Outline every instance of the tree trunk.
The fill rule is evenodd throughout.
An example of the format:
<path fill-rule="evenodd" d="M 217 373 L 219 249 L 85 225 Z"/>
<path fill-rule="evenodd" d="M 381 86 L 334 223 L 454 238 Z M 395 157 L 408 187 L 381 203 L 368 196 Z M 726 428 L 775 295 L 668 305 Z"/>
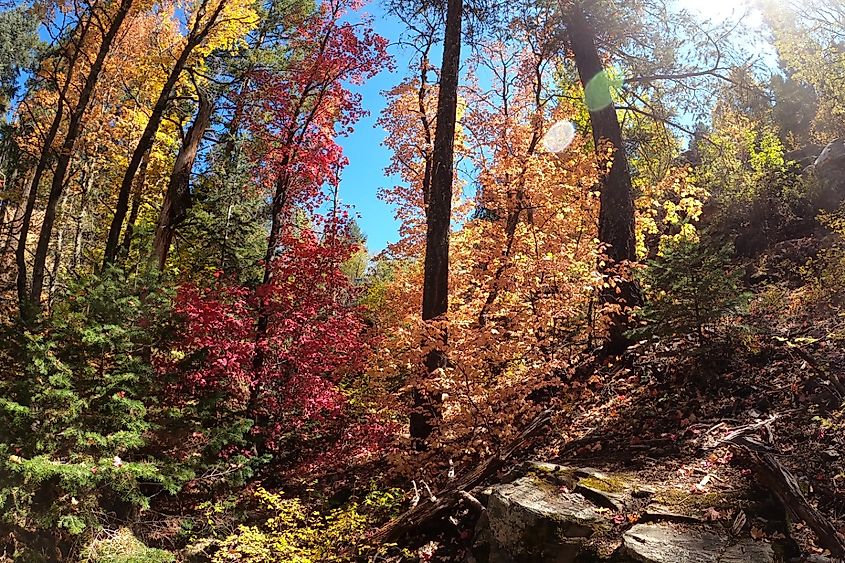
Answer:
<path fill-rule="evenodd" d="M 49 273 L 49 284 L 47 292 L 47 297 L 48 307 L 52 309 L 52 301 L 58 281 L 62 255 L 64 248 L 64 236 L 65 228 L 61 226 L 58 231 L 57 239 L 55 244 L 53 256 L 53 263 Z M 65 205 L 66 201 L 62 204 Z"/>
<path fill-rule="evenodd" d="M 113 263 L 117 257 L 120 235 L 129 205 L 134 178 L 137 173 L 144 155 L 151 149 L 157 132 L 170 101 L 171 96 L 181 74 L 193 50 L 202 42 L 216 22 L 225 4 L 225 0 L 220 0 L 205 24 L 200 22 L 209 2 L 205 0 L 197 11 L 198 15 L 184 47 L 171 70 L 154 106 L 147 124 L 135 148 L 121 184 L 114 216 L 109 230 L 104 257 L 104 268 Z"/>
<path fill-rule="evenodd" d="M 264 296 L 259 295 L 255 342 L 256 346 L 252 364 L 253 374 L 256 383 L 251 386 L 249 400 L 246 408 L 248 416 L 253 417 L 256 427 L 264 427 L 268 421 L 266 414 L 260 413 L 258 407 L 263 389 L 260 381 L 266 359 L 264 346 L 269 326 L 269 313 L 267 309 L 267 303 Z M 272 281 L 273 277 L 272 267 L 285 219 L 288 195 L 288 179 L 284 171 L 277 180 L 271 207 L 271 225 L 267 248 L 264 261 L 264 273 L 262 283 L 262 287 L 268 287 Z M 254 443 L 257 452 L 264 453 L 266 449 L 264 438 L 258 434 Z M 287 167 L 285 161 L 282 170 Z"/>
<path fill-rule="evenodd" d="M 0 260 L 5 259 L 7 251 L 16 240 L 14 230 L 19 218 L 22 216 L 22 207 L 21 203 L 27 199 L 28 195 L 27 191 L 28 187 L 26 183 L 21 186 L 22 198 L 13 207 L 10 199 L 0 199 L 0 236 L 3 240 L 2 251 L 0 251 Z M 9 177 L 0 176 L 0 190 L 11 192 L 16 188 L 18 176 L 20 168 L 14 167 L 10 172 Z M 5 166 L 0 162 L 0 171 Z"/>
<path fill-rule="evenodd" d="M 84 172 L 80 187 L 79 210 L 76 220 L 71 270 L 76 275 L 80 267 L 83 242 L 85 230 L 85 226 L 88 195 L 93 188 L 94 182 L 93 166 L 87 166 Z"/>
<path fill-rule="evenodd" d="M 135 179 L 131 205 L 122 243 L 121 250 L 124 256 L 128 256 L 131 246 L 135 226 L 142 202 L 150 153 L 146 153 L 143 159 L 137 175 Z"/>
<path fill-rule="evenodd" d="M 431 191 L 426 212 L 427 227 L 422 312 L 422 321 L 430 321 L 444 317 L 448 310 L 449 245 L 454 159 L 454 143 L 457 109 L 457 90 L 459 79 L 463 4 L 463 0 L 448 0 L 434 143 L 431 182 Z M 425 449 L 427 440 L 433 432 L 439 418 L 438 395 L 422 385 L 413 391 L 413 410 L 410 417 L 410 435 L 416 449 Z M 444 329 L 431 352 L 427 355 L 425 365 L 429 377 L 438 369 L 446 366 L 447 360 L 445 351 L 448 335 Z"/>
<path fill-rule="evenodd" d="M 601 181 L 599 224 L 599 239 L 605 247 L 606 263 L 601 269 L 608 286 L 601 290 L 600 301 L 609 311 L 608 319 L 610 326 L 607 348 L 612 354 L 624 349 L 628 343 L 624 333 L 628 326 L 628 316 L 624 309 L 641 304 L 641 293 L 624 269 L 625 263 L 636 261 L 635 245 L 633 193 L 627 157 L 622 138 L 622 134 L 608 82 L 604 76 L 604 70 L 595 42 L 595 31 L 577 4 L 569 14 L 569 38 L 581 82 L 586 92 L 590 83 L 591 99 L 588 103 L 595 148 L 598 155 L 603 155 L 608 145 L 613 151 L 611 166 L 602 174 Z"/>
<path fill-rule="evenodd" d="M 184 220 L 190 203 L 190 179 L 198 150 L 204 134 L 209 126 L 213 109 L 213 105 L 207 94 L 199 91 L 197 116 L 184 138 L 172 170 L 167 189 L 160 213 L 153 249 L 153 255 L 159 270 L 163 270 L 176 226 Z"/>
<path fill-rule="evenodd" d="M 27 276 L 26 261 L 27 242 L 39 186 L 43 175 L 47 168 L 49 160 L 53 153 L 53 144 L 57 136 L 62 123 L 67 102 L 67 95 L 71 85 L 74 71 L 81 52 L 81 45 L 90 29 L 91 21 L 81 21 L 79 36 L 74 45 L 74 49 L 67 62 L 68 67 L 65 79 L 61 86 L 58 98 L 58 105 L 52 122 L 45 136 L 40 154 L 34 170 L 27 194 L 24 210 L 21 219 L 20 233 L 16 250 L 17 277 L 16 281 L 20 316 L 26 322 L 30 322 L 37 312 L 32 310 Z"/>
<path fill-rule="evenodd" d="M 276 180 L 276 187 L 271 208 L 271 226 L 264 261 L 264 272 L 262 285 L 267 286 L 272 282 L 273 276 L 272 267 L 285 219 L 288 191 L 288 180 L 285 172 Z M 266 304 L 262 300 L 259 305 L 259 310 L 256 333 L 256 342 L 261 343 L 266 336 L 269 323 L 269 316 L 266 310 Z M 253 363 L 253 368 L 257 375 L 262 370 L 264 363 L 264 355 L 260 345 L 258 346 Z M 283 170 L 288 165 L 284 161 Z"/>
<path fill-rule="evenodd" d="M 21 235 L 21 229 L 28 199 L 32 189 L 32 180 L 34 173 L 34 169 L 26 177 L 22 179 L 21 192 L 21 198 L 7 227 L 8 229 L 7 237 L 4 243 L 1 260 L 4 271 L 10 274 L 14 271 L 14 255 L 11 251 L 13 247 L 16 248 Z"/>
<path fill-rule="evenodd" d="M 66 177 L 74 151 L 74 147 L 83 130 L 83 118 L 89 104 L 106 58 L 113 45 L 116 36 L 131 7 L 133 0 L 122 0 L 107 30 L 104 34 L 97 53 L 79 95 L 78 101 L 69 119 L 67 132 L 58 155 L 52 180 L 51 187 L 34 259 L 30 297 L 30 309 L 36 313 L 40 311 L 40 302 L 48 250 L 58 206 L 66 184 Z"/>

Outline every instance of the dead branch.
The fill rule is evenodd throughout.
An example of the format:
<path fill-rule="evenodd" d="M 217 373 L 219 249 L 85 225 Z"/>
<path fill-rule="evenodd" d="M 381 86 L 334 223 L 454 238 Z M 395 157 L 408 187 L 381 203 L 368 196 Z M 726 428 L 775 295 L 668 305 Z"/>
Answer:
<path fill-rule="evenodd" d="M 551 419 L 551 410 L 545 410 L 537 415 L 525 429 L 495 455 L 485 460 L 482 464 L 436 495 L 436 500 L 424 499 L 419 504 L 380 528 L 369 539 L 369 543 L 374 546 L 396 541 L 426 523 L 457 507 L 459 501 L 464 497 L 461 493 L 466 492 L 490 477 L 516 452 L 526 447 Z"/>
<path fill-rule="evenodd" d="M 759 481 L 764 487 L 771 491 L 789 513 L 802 520 L 815 534 L 820 545 L 829 550 L 834 557 L 841 559 L 845 558 L 845 538 L 821 512 L 809 503 L 801 490 L 795 477 L 776 457 L 769 446 L 761 443 L 747 434 L 773 422 L 774 418 L 738 429 L 719 442 L 719 445 L 728 445 L 749 462 Z"/>
<path fill-rule="evenodd" d="M 796 345 L 789 345 L 789 349 L 799 357 L 818 375 L 828 382 L 834 389 L 840 398 L 845 397 L 845 386 L 838 375 L 829 371 L 820 365 L 820 363 L 808 352 Z"/>

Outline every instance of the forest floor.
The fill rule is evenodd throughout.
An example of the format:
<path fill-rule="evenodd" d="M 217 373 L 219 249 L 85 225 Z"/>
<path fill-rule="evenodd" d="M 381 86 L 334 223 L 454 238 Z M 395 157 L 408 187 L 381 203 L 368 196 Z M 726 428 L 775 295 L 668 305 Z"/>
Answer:
<path fill-rule="evenodd" d="M 587 360 L 582 375 L 564 381 L 553 404 L 557 407 L 550 426 L 534 447 L 507 465 L 512 467 L 528 459 L 626 474 L 640 482 L 657 483 L 676 491 L 672 509 L 729 530 L 740 524 L 741 533 L 777 545 L 785 560 L 802 554 L 830 555 L 809 527 L 798 518 L 787 518 L 783 507 L 759 480 L 744 459 L 719 441 L 738 427 L 755 426 L 754 435 L 796 478 L 803 494 L 839 531 L 845 529 L 845 388 L 838 374 L 845 372 L 845 351 L 842 347 L 843 319 L 836 304 L 829 301 L 816 307 L 806 306 L 809 286 L 798 282 L 793 267 L 772 284 L 771 278 L 754 287 L 756 304 L 741 325 L 729 326 L 701 344 L 694 338 L 662 339 L 636 345 L 614 361 Z M 434 561 L 464 560 L 470 536 L 467 532 L 447 540 L 448 532 L 437 539 L 445 548 Z M 644 516 L 635 512 L 618 516 L 618 533 L 602 551 L 619 546 L 621 533 Z"/>

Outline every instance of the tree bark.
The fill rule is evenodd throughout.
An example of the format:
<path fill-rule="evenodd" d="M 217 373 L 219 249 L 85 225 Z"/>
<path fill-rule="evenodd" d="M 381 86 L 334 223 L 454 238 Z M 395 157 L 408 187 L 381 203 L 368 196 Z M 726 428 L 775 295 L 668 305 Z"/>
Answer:
<path fill-rule="evenodd" d="M 154 106 L 146 126 L 134 150 L 121 184 L 114 216 L 109 231 L 105 251 L 103 269 L 116 261 L 118 252 L 120 235 L 127 212 L 134 179 L 144 156 L 152 147 L 158 130 L 170 101 L 171 96 L 181 74 L 184 69 L 193 50 L 203 41 L 217 21 L 225 4 L 225 0 L 219 0 L 214 10 L 202 24 L 203 16 L 209 0 L 205 0 L 199 10 L 197 17 L 185 44 L 169 74 Z"/>
<path fill-rule="evenodd" d="M 91 20 L 83 20 L 79 25 L 79 36 L 67 61 L 68 67 L 64 81 L 60 88 L 57 108 L 50 126 L 44 138 L 42 148 L 35 167 L 27 194 L 24 211 L 21 220 L 20 233 L 16 250 L 17 280 L 16 280 L 20 317 L 26 322 L 30 322 L 37 312 L 32 310 L 26 264 L 27 241 L 38 192 L 38 188 L 50 158 L 53 154 L 53 144 L 57 136 L 62 123 L 67 102 L 67 95 L 71 85 L 75 68 L 81 53 L 81 46 L 90 28 Z"/>
<path fill-rule="evenodd" d="M 76 221 L 71 269 L 73 273 L 77 274 L 80 266 L 82 249 L 84 236 L 88 195 L 93 188 L 94 182 L 93 166 L 89 165 L 84 169 L 80 187 L 79 210 L 75 220 Z"/>
<path fill-rule="evenodd" d="M 287 210 L 288 188 L 288 175 L 283 172 L 277 180 L 271 207 L 271 224 L 267 247 L 264 260 L 264 270 L 262 285 L 266 287 L 272 282 L 273 276 L 272 266 L 280 240 Z M 257 376 L 263 368 L 265 358 L 260 345 L 266 337 L 269 324 L 269 318 L 266 305 L 262 298 L 259 307 L 256 334 L 257 349 L 253 363 L 253 368 Z M 283 170 L 287 167 L 286 159 L 283 163 Z M 257 398 L 257 389 L 252 397 Z M 251 403 L 255 401 L 251 398 Z"/>
<path fill-rule="evenodd" d="M 195 119 L 184 138 L 173 167 L 164 200 L 160 212 L 153 250 L 153 255 L 159 270 L 163 270 L 171 244 L 175 229 L 185 218 L 190 202 L 190 179 L 198 150 L 204 134 L 208 128 L 213 110 L 213 103 L 207 94 L 203 92 L 198 92 L 198 107 Z"/>
<path fill-rule="evenodd" d="M 143 159 L 137 175 L 134 181 L 134 186 L 131 205 L 123 238 L 121 245 L 121 251 L 124 256 L 128 256 L 130 250 L 133 237 L 135 224 L 136 224 L 143 198 L 143 193 L 146 181 L 146 177 L 150 154 L 146 153 Z"/>
<path fill-rule="evenodd" d="M 83 130 L 83 118 L 88 107 L 106 58 L 123 23 L 132 5 L 132 0 L 122 0 L 103 37 L 94 60 L 81 90 L 75 107 L 69 119 L 67 132 L 58 155 L 47 204 L 34 259 L 29 307 L 35 313 L 40 312 L 40 302 L 48 250 L 58 206 L 66 184 L 66 177 L 74 151 L 75 144 Z"/>
<path fill-rule="evenodd" d="M 52 306 L 52 300 L 58 282 L 60 265 L 61 265 L 62 253 L 64 249 L 64 237 L 65 229 L 63 227 L 58 230 L 58 234 L 53 253 L 53 263 L 49 273 L 49 282 L 47 293 L 48 311 Z M 66 206 L 66 198 L 60 206 L 61 207 Z"/>
<path fill-rule="evenodd" d="M 14 271 L 14 255 L 11 251 L 13 247 L 16 248 L 21 236 L 21 229 L 28 199 L 32 189 L 32 178 L 34 174 L 34 168 L 26 177 L 22 179 L 21 192 L 21 197 L 20 201 L 16 207 L 14 213 L 7 226 L 7 233 L 0 260 L 2 260 L 3 269 L 10 274 Z"/>
<path fill-rule="evenodd" d="M 635 222 L 633 193 L 627 157 L 623 142 L 621 129 L 607 80 L 603 78 L 604 70 L 595 42 L 595 31 L 577 3 L 569 15 L 569 38 L 579 76 L 586 93 L 589 84 L 595 79 L 589 89 L 594 98 L 588 102 L 595 149 L 600 157 L 608 147 L 613 151 L 610 167 L 604 171 L 601 177 L 599 224 L 599 239 L 605 247 L 606 261 L 601 270 L 607 284 L 600 292 L 600 301 L 609 311 L 608 320 L 610 325 L 607 346 L 608 351 L 615 353 L 624 349 L 628 343 L 624 333 L 628 326 L 628 316 L 624 309 L 641 304 L 641 295 L 637 287 L 624 270 L 625 263 L 636 261 L 634 226 Z"/>
<path fill-rule="evenodd" d="M 28 182 L 25 181 L 20 188 L 22 195 L 21 200 L 15 205 L 9 205 L 13 202 L 8 199 L 0 199 L 0 236 L 3 240 L 2 251 L 0 251 L 0 260 L 7 258 L 6 252 L 15 240 L 15 227 L 23 213 L 21 203 L 27 199 Z M 4 191 L 10 191 L 14 189 L 18 183 L 18 174 L 23 167 L 13 167 L 10 171 L 8 178 L 3 175 L 0 179 L 0 188 Z M 0 163 L 0 170 L 7 166 L 3 163 Z M 0 157 L 0 161 L 5 160 Z"/>
<path fill-rule="evenodd" d="M 463 0 L 448 0 L 433 153 L 430 195 L 426 211 L 426 252 L 424 266 L 424 278 L 422 312 L 422 321 L 432 321 L 443 317 L 448 311 L 449 244 L 454 170 L 454 143 L 457 109 L 457 90 L 459 79 L 463 6 Z M 426 448 L 427 441 L 436 426 L 439 417 L 438 396 L 423 386 L 419 386 L 412 392 L 413 406 L 409 428 L 414 447 L 419 450 Z M 443 329 L 433 349 L 427 354 L 425 365 L 429 377 L 438 369 L 446 366 L 447 360 L 445 351 L 448 335 Z"/>

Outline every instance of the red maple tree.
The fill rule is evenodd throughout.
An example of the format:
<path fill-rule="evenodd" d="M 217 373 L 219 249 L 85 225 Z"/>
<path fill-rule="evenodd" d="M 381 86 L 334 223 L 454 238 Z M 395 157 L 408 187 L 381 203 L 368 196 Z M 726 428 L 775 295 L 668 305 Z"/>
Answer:
<path fill-rule="evenodd" d="M 347 233 L 348 217 L 337 205 L 338 175 L 347 162 L 336 137 L 351 132 L 353 124 L 364 114 L 359 95 L 349 90 L 392 64 L 386 52 L 387 40 L 373 33 L 368 22 L 349 22 L 349 11 L 360 8 L 358 0 L 332 0 L 321 4 L 290 38 L 290 52 L 298 55 L 282 64 L 256 69 L 249 79 L 247 126 L 256 182 L 271 198 L 271 221 L 262 283 L 251 290 L 219 277 L 213 287 L 184 286 L 179 292 L 175 306 L 184 323 L 176 355 L 195 359 L 181 383 L 189 394 L 221 398 L 220 407 L 240 409 L 257 422 L 253 430 L 265 449 L 298 462 L 320 458 L 322 464 L 365 453 L 384 440 L 392 428 L 350 407 L 341 381 L 360 372 L 369 342 L 362 309 L 354 304 L 354 289 L 340 267 L 359 247 Z M 316 212 L 328 202 L 330 193 L 335 199 L 327 218 Z"/>

